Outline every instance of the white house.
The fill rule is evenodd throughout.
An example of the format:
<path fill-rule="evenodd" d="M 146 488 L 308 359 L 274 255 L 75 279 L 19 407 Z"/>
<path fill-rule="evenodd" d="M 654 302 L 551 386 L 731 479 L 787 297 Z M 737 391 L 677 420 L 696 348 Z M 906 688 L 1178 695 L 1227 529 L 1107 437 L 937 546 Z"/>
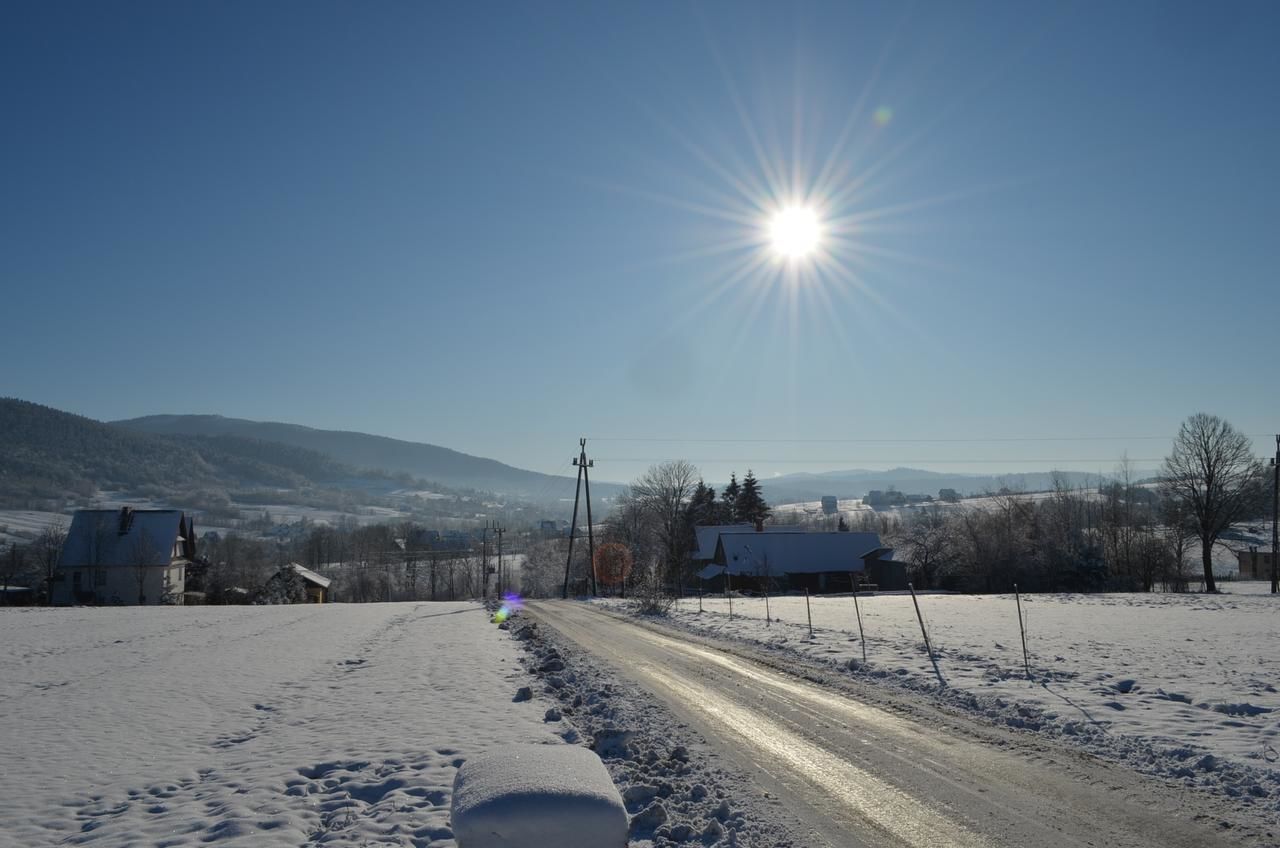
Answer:
<path fill-rule="evenodd" d="M 52 590 L 54 604 L 118 604 L 129 605 L 182 604 L 187 568 L 195 557 L 195 535 L 192 519 L 179 510 L 144 510 L 125 507 L 119 510 L 80 510 L 74 515 L 62 553 Z"/>

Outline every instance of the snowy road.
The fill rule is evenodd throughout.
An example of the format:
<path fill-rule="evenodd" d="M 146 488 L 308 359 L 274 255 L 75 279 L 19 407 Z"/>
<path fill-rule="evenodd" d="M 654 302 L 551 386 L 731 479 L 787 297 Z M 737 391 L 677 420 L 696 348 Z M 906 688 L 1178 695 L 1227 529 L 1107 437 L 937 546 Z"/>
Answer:
<path fill-rule="evenodd" d="M 839 846 L 964 846 L 1155 846 L 1184 848 L 1272 843 L 1271 835 L 1226 829 L 1204 799 L 1160 785 L 1139 775 L 1045 743 L 938 710 L 919 700 L 885 705 L 883 692 L 867 703 L 833 687 L 816 685 L 762 662 L 689 635 L 663 632 L 577 603 L 545 602 L 533 605 L 531 613 L 659 698 L 679 717 L 693 726 L 726 758 L 812 829 L 805 844 Z"/>

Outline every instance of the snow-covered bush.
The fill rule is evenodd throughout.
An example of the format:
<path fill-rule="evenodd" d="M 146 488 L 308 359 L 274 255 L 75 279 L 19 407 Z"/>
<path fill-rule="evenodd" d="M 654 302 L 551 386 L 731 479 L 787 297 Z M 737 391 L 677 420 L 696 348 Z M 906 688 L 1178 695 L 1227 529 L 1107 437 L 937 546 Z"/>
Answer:
<path fill-rule="evenodd" d="M 304 603 L 306 599 L 306 591 L 305 584 L 302 578 L 293 568 L 284 567 L 268 580 L 255 600 L 255 604 L 270 605 Z"/>

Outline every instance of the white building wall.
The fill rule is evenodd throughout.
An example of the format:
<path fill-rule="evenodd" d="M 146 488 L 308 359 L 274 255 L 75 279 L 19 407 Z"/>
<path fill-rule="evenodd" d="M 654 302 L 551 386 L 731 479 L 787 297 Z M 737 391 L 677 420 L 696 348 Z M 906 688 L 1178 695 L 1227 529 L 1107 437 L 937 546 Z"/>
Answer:
<path fill-rule="evenodd" d="M 56 583 L 53 598 L 55 604 L 68 605 L 77 603 L 75 596 L 76 588 L 74 573 L 79 572 L 81 576 L 79 587 L 81 592 L 93 592 L 96 604 L 109 605 L 137 605 L 139 601 L 139 588 L 137 570 L 132 567 L 109 567 L 60 568 L 63 578 Z M 163 602 L 167 593 L 172 595 L 172 603 L 181 604 L 185 583 L 185 566 L 173 565 L 166 567 L 156 566 L 147 568 L 142 586 L 146 605 L 155 605 Z M 100 583 L 97 574 L 102 574 Z"/>

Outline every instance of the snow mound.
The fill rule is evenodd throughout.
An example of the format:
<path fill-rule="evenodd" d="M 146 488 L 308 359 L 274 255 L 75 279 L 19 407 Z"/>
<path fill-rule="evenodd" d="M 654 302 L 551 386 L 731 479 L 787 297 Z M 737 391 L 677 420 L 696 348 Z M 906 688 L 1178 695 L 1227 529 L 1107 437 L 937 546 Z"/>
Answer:
<path fill-rule="evenodd" d="M 627 844 L 629 822 L 622 800 L 599 756 L 585 748 L 569 745 L 515 745 L 467 760 L 457 773 L 453 787 L 452 826 L 459 848 L 498 848 L 539 845 L 590 848 L 620 848 Z"/>

